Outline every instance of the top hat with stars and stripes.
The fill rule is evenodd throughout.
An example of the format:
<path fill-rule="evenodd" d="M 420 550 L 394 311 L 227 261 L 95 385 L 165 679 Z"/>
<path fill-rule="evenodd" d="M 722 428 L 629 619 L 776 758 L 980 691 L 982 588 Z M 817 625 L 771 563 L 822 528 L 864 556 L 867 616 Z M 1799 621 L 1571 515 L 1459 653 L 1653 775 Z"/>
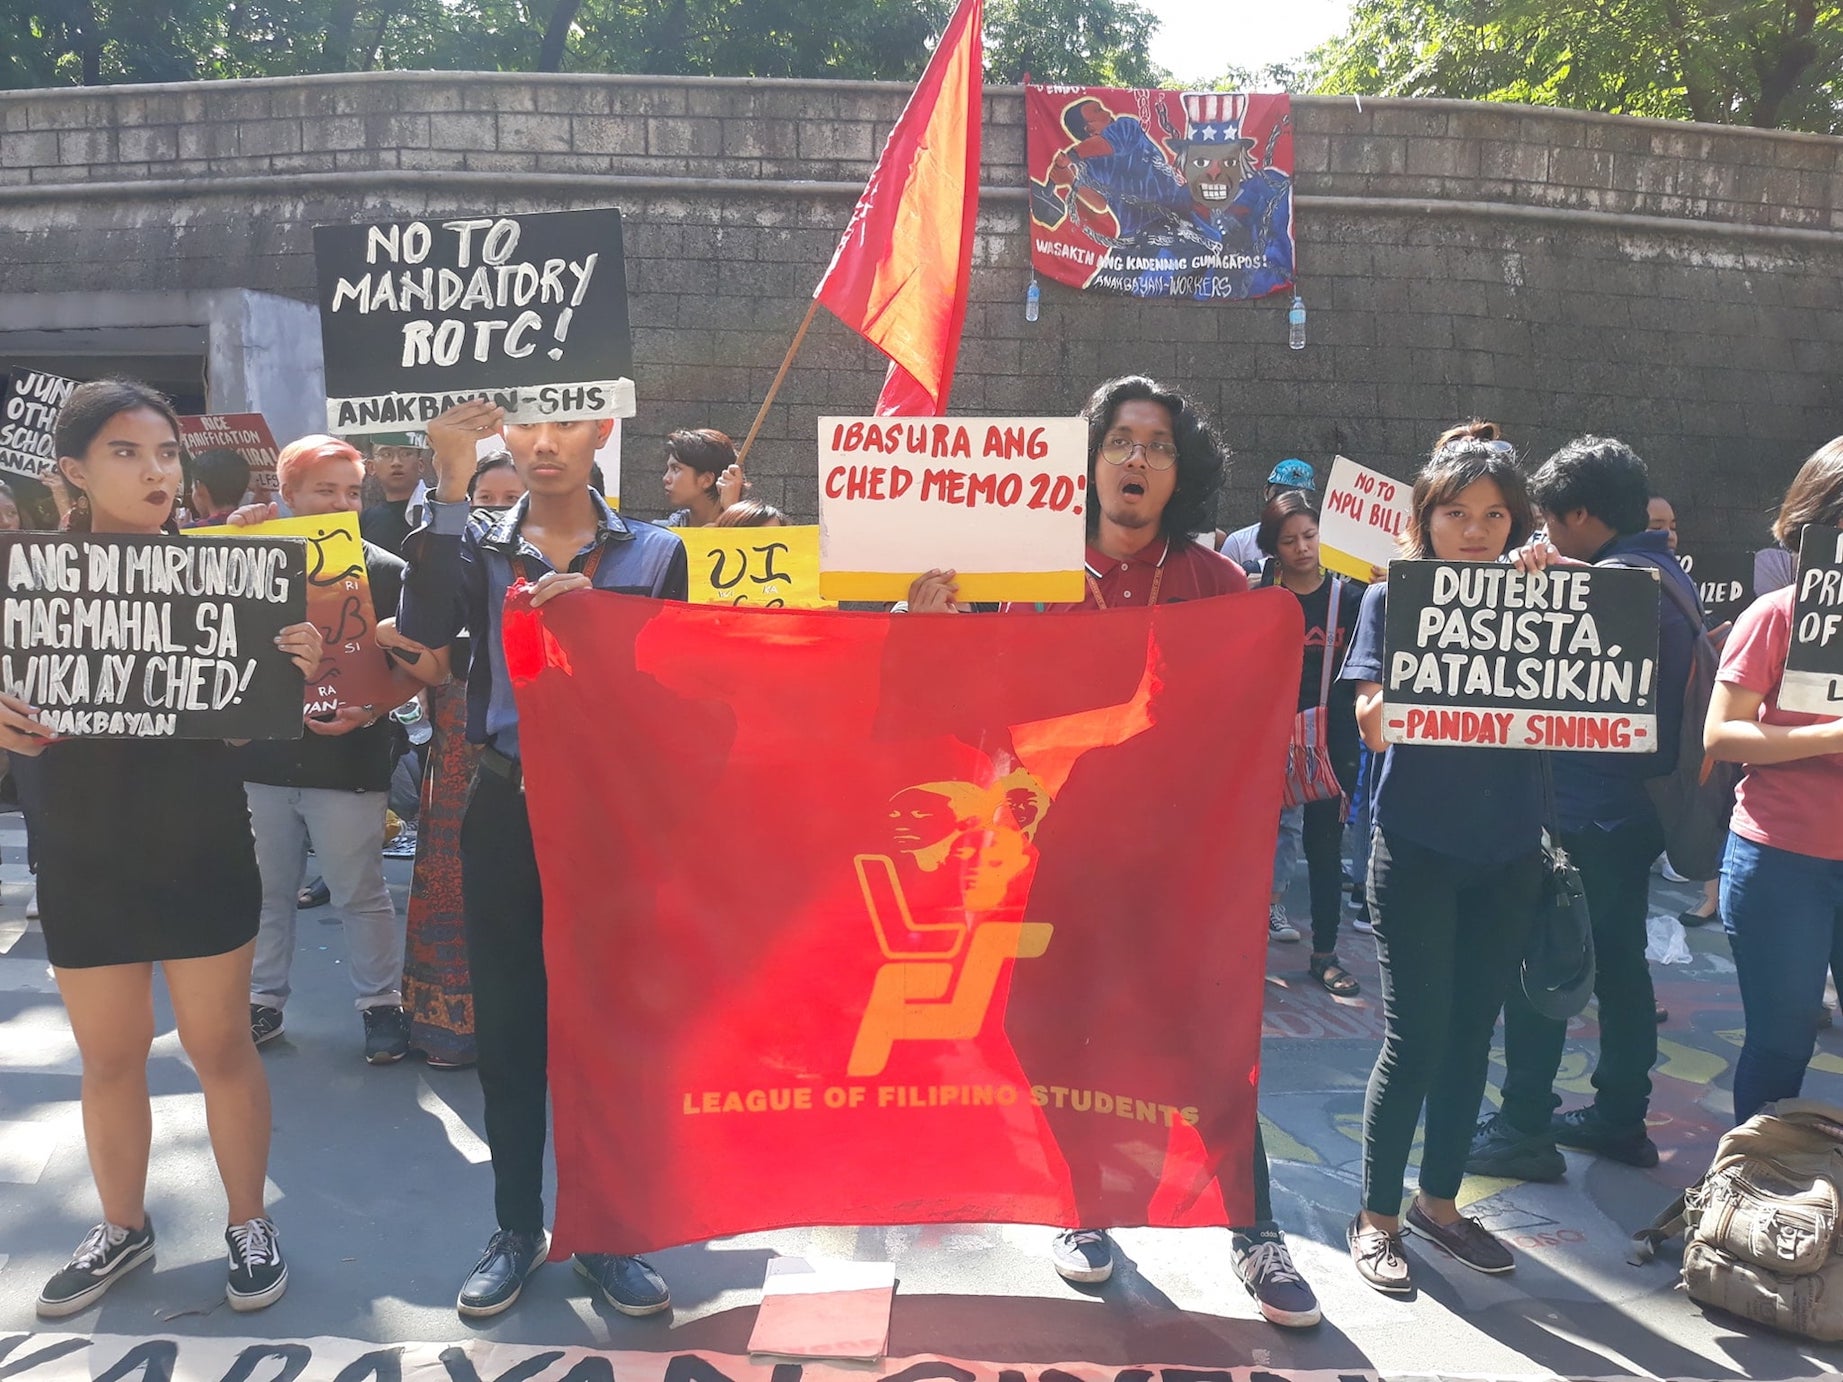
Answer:
<path fill-rule="evenodd" d="M 1256 141 L 1242 135 L 1242 124 L 1247 112 L 1248 96 L 1244 93 L 1214 93 L 1192 92 L 1182 96 L 1188 120 L 1187 143 L 1225 147 L 1237 144 L 1251 149 Z"/>

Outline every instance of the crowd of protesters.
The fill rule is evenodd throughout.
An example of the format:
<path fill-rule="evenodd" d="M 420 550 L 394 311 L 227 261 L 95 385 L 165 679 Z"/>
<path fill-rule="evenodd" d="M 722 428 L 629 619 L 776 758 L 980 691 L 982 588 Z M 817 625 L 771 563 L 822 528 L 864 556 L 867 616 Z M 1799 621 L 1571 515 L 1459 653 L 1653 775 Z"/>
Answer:
<path fill-rule="evenodd" d="M 1782 576 L 1727 630 L 1705 631 L 1694 586 L 1674 559 L 1676 516 L 1628 445 L 1583 435 L 1531 468 L 1493 423 L 1461 422 L 1438 437 L 1414 481 L 1401 555 L 1447 561 L 1646 566 L 1668 585 L 1659 603 L 1659 754 L 1537 753 L 1385 742 L 1382 720 L 1387 584 L 1353 582 L 1321 568 L 1316 472 L 1297 458 L 1273 467 L 1257 522 L 1226 535 L 1213 526 L 1227 455 L 1210 422 L 1181 393 L 1140 376 L 1103 384 L 1088 401 L 1090 508 L 1084 598 L 1047 612 L 1100 611 L 1284 587 L 1302 606 L 1305 644 L 1296 708 L 1325 750 L 1279 827 L 1268 938 L 1297 941 L 1284 900 L 1303 849 L 1311 914 L 1310 978 L 1339 999 L 1361 990 L 1339 957 L 1347 821 L 1353 821 L 1360 931 L 1375 937 L 1385 1029 L 1363 1103 L 1361 1188 L 1346 1235 L 1353 1268 L 1374 1289 L 1399 1294 L 1414 1285 L 1405 1229 L 1481 1273 L 1512 1271 L 1511 1248 L 1456 1204 L 1466 1171 L 1526 1179 L 1560 1177 L 1562 1146 L 1642 1167 L 1657 1164 L 1647 1120 L 1658 1011 L 1645 956 L 1648 876 L 1665 843 L 1644 783 L 1674 770 L 1691 648 L 1707 631 L 1727 638 L 1704 736 L 1708 756 L 1745 766 L 1717 893 L 1684 919 L 1720 916 L 1733 947 L 1747 1025 L 1733 1090 L 1736 1120 L 1801 1089 L 1843 911 L 1843 721 L 1780 710 L 1776 697 L 1790 642 L 1797 535 L 1808 524 L 1843 527 L 1843 437 L 1812 454 L 1787 492 L 1761 565 Z M 284 1293 L 288 1269 L 263 1198 L 271 1118 L 259 1047 L 283 1033 L 298 907 L 325 896 L 340 913 L 366 1060 L 478 1068 L 494 1176 L 496 1226 L 456 1299 L 463 1317 L 504 1312 L 549 1253 L 542 1180 L 548 1102 L 542 884 L 526 805 L 519 719 L 500 638 L 507 589 L 524 581 L 534 606 L 590 588 L 687 599 L 687 552 L 668 528 L 626 517 L 603 498 L 595 463 L 613 420 L 512 424 L 487 400 L 456 405 L 419 434 L 372 439 L 369 455 L 330 435 L 297 439 L 278 457 L 279 505 L 244 503 L 251 474 L 234 451 L 184 458 L 171 405 L 144 385 L 106 380 L 77 387 L 58 418 L 55 443 L 73 531 L 149 535 L 291 515 L 357 514 L 379 646 L 413 678 L 423 738 L 403 812 L 390 811 L 392 779 L 410 744 L 390 706 L 351 706 L 306 721 L 301 739 L 276 742 L 54 740 L 29 704 L 0 694 L 0 736 L 27 801 L 36 914 L 81 1053 L 84 1128 L 103 1217 L 38 1298 L 47 1318 L 80 1312 L 155 1251 L 144 1195 L 152 1138 L 145 1064 L 154 1034 L 152 967 L 163 967 L 182 1043 L 200 1079 L 229 1210 L 227 1300 L 237 1310 L 258 1310 Z M 1543 884 L 1545 826 L 1581 869 L 1595 936 L 1600 1037 L 1591 1102 L 1563 1113 L 1555 1089 L 1566 1023 L 1517 981 Z M 706 427 L 669 434 L 662 485 L 672 527 L 785 523 L 749 491 L 730 438 Z M 1231 1231 L 1233 1268 L 1266 1319 L 1288 1328 L 1316 1324 L 1321 1312 L 1272 1215 L 1266 1154 L 1256 1130 L 1253 1220 Z M 642 1257 L 585 1252 L 574 1268 L 605 1303 L 631 1316 L 667 1309 L 668 1285 Z M 1052 1265 L 1072 1282 L 1106 1281 L 1115 1253 L 1105 1230 L 1074 1227 L 1055 1238 Z M 382 868 L 388 814 L 416 819 L 408 916 L 398 914 Z M 900 609 L 915 617 L 964 613 L 952 570 L 919 574 Z M 273 654 L 309 674 L 321 660 L 322 631 L 301 623 L 278 636 Z M 1504 1018 L 1503 1104 L 1481 1121 L 1491 1037 Z M 1404 1208 L 1403 1181 L 1420 1128 L 1419 1186 Z M 0 485 L 0 529 L 19 527 L 19 507 Z"/>

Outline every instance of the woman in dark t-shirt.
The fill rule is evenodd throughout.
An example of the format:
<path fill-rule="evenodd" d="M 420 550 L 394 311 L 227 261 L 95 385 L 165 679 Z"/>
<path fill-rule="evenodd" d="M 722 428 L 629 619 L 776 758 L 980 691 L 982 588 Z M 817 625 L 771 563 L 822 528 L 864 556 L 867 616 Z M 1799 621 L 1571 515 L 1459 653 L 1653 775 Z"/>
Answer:
<path fill-rule="evenodd" d="M 1368 891 L 1381 969 L 1386 1034 L 1368 1085 L 1364 1114 L 1363 1205 L 1347 1231 L 1353 1261 L 1366 1282 L 1387 1293 L 1412 1290 L 1399 1219 L 1406 1161 L 1425 1104 L 1425 1134 L 1418 1192 L 1406 1214 L 1415 1231 L 1474 1269 L 1499 1274 L 1515 1266 L 1510 1250 L 1455 1205 L 1486 1080 L 1491 1032 L 1520 962 L 1541 884 L 1539 763 L 1533 753 L 1508 749 L 1384 743 L 1383 730 L 1384 634 L 1388 586 L 1380 583 L 1369 589 L 1342 676 L 1356 685 L 1358 727 L 1378 759 Z M 1461 562 L 1496 562 L 1532 530 L 1532 509 L 1514 454 L 1493 437 L 1462 436 L 1438 448 L 1417 479 L 1403 545 L 1406 557 Z"/>

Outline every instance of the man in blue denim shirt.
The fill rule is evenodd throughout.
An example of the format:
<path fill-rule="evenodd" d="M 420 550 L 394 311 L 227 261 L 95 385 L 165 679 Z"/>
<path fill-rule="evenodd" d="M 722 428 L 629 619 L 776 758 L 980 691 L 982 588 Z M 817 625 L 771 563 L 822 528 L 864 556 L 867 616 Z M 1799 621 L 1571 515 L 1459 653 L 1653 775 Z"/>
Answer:
<path fill-rule="evenodd" d="M 622 520 L 589 485 L 595 453 L 611 434 L 612 420 L 505 424 L 503 410 L 482 400 L 455 406 L 428 427 L 438 475 L 426 525 L 408 536 L 399 630 L 429 647 L 446 647 L 465 629 L 474 634 L 468 682 L 468 740 L 481 746 L 477 780 L 463 821 L 461 840 L 463 906 L 487 1136 L 494 1170 L 497 1231 L 460 1290 L 456 1308 L 463 1317 L 491 1317 L 510 1307 L 548 1250 L 542 1192 L 547 1095 L 547 988 L 542 939 L 542 891 L 525 802 L 516 705 L 504 658 L 501 629 L 506 590 L 518 579 L 533 584 L 532 605 L 590 588 L 665 599 L 687 598 L 688 562 L 680 539 L 660 527 Z M 578 1254 L 574 1268 L 610 1306 L 629 1315 L 653 1314 L 670 1306 L 666 1284 L 641 1257 Z M 472 513 L 466 497 L 479 439 L 501 431 L 528 493 L 505 514 Z"/>
<path fill-rule="evenodd" d="M 1481 1125 L 1466 1166 L 1471 1173 L 1541 1180 L 1559 1179 L 1566 1168 L 1557 1143 L 1642 1167 L 1656 1166 L 1659 1153 L 1646 1131 L 1651 1069 L 1657 1055 L 1655 994 L 1645 954 L 1650 866 L 1665 846 L 1662 828 L 1645 782 L 1675 770 L 1685 690 L 1698 628 L 1668 591 L 1659 589 L 1658 753 L 1564 752 L 1552 756 L 1561 841 L 1581 874 L 1594 931 L 1600 1051 L 1593 1076 L 1594 1102 L 1556 1117 L 1553 1085 L 1563 1056 L 1566 1024 L 1538 1014 L 1516 990 L 1505 1006 L 1505 1076 L 1501 1111 Z M 1654 568 L 1698 609 L 1697 590 L 1670 552 L 1667 532 L 1647 531 L 1649 484 L 1645 465 L 1618 440 L 1582 436 L 1561 449 L 1531 478 L 1530 494 L 1545 519 L 1555 555 L 1575 562 Z"/>

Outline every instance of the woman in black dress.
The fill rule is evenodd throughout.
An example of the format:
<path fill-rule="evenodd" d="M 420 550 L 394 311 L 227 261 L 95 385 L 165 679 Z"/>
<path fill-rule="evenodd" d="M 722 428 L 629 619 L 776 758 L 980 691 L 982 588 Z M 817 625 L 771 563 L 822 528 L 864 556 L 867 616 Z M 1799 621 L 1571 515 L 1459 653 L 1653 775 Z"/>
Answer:
<path fill-rule="evenodd" d="M 45 797 L 38 823 L 40 913 L 50 959 L 82 1057 L 82 1101 L 86 1145 L 105 1217 L 39 1295 L 38 1314 L 55 1319 L 81 1310 L 154 1252 L 154 1233 L 143 1203 L 152 1135 L 146 1064 L 155 1029 L 151 969 L 162 964 L 182 1045 L 201 1080 L 213 1150 L 229 1199 L 229 1303 L 238 1310 L 260 1309 L 282 1295 L 288 1274 L 263 1202 L 271 1117 L 267 1081 L 248 1031 L 248 988 L 261 889 L 241 779 L 230 745 L 219 741 L 54 739 L 28 703 L 0 694 L 0 748 L 42 759 Z M 61 409 L 54 436 L 62 477 L 72 496 L 71 529 L 146 536 L 167 532 L 182 483 L 177 421 L 166 398 L 138 383 L 113 379 L 80 385 Z M 321 656 L 321 635 L 304 622 L 278 636 L 275 656 L 291 658 L 306 676 Z"/>

